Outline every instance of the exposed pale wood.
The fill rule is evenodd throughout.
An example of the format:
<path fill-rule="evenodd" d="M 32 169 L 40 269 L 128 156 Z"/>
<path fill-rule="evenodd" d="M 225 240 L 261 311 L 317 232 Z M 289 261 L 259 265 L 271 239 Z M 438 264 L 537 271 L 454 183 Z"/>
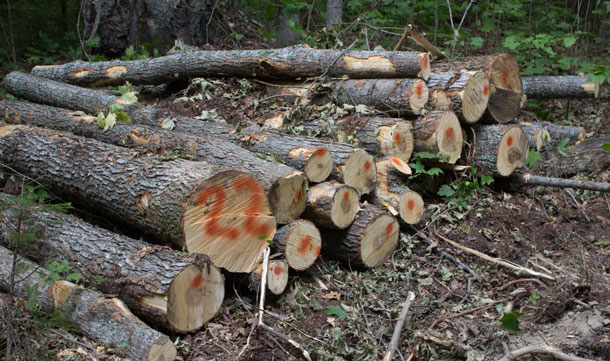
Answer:
<path fill-rule="evenodd" d="M 400 216 L 399 219 L 408 224 L 416 224 L 420 222 L 422 218 L 424 210 L 424 202 L 421 196 L 406 185 L 405 179 L 404 164 L 398 159 L 390 157 L 389 159 L 384 159 L 377 162 L 378 178 L 378 185 L 373 200 L 377 205 L 388 209 L 389 212 L 395 216 Z"/>
<path fill-rule="evenodd" d="M 70 282 L 61 280 L 48 284 L 45 280 L 48 276 L 48 272 L 43 268 L 27 260 L 20 258 L 17 264 L 15 279 L 19 280 L 14 287 L 14 296 L 29 299 L 30 295 L 26 288 L 38 288 L 41 292 L 32 299 L 39 302 L 45 313 L 55 309 L 62 311 L 67 321 L 93 341 L 110 347 L 125 344 L 119 351 L 136 360 L 173 360 L 177 355 L 177 351 L 171 340 L 165 335 L 152 329 L 132 314 L 123 302 L 115 298 L 107 298 L 101 293 L 83 288 Z M 9 282 L 14 254 L 4 247 L 0 247 L 0 289 L 5 292 L 9 291 Z"/>
<path fill-rule="evenodd" d="M 435 110 L 452 110 L 463 121 L 468 124 L 476 123 L 484 114 L 487 108 L 490 94 L 489 80 L 483 72 L 461 70 L 461 71 L 437 73 L 432 73 L 428 81 L 428 86 L 430 90 L 430 102 Z"/>
<path fill-rule="evenodd" d="M 537 176 L 527 173 L 525 174 L 512 174 L 511 179 L 519 183 L 526 185 L 537 185 L 554 187 L 567 188 L 582 189 L 605 192 L 610 192 L 610 183 L 587 181 L 583 181 L 568 179 L 549 177 Z"/>
<path fill-rule="evenodd" d="M 283 293 L 288 283 L 289 267 L 287 260 L 269 260 L 267 269 L 266 280 L 266 287 L 273 295 L 279 295 Z M 262 270 L 263 265 L 261 264 L 249 275 L 250 287 L 251 290 L 259 290 L 262 284 L 261 279 L 263 273 Z"/>
<path fill-rule="evenodd" d="M 598 82 L 590 82 L 588 76 L 528 76 L 522 78 L 523 92 L 530 98 L 576 98 L 593 97 L 598 98 L 600 87 Z"/>
<path fill-rule="evenodd" d="M 343 229 L 349 226 L 353 221 L 359 209 L 359 195 L 357 190 L 353 187 L 335 182 L 324 182 L 311 187 L 308 195 L 307 206 L 303 216 L 321 227 L 339 229 Z"/>
<path fill-rule="evenodd" d="M 387 352 L 384 354 L 383 361 L 391 361 L 394 353 L 398 345 L 400 339 L 400 335 L 407 315 L 412 302 L 416 296 L 413 292 L 409 292 L 407 299 L 404 303 L 402 308 L 394 330 L 390 344 L 389 344 Z"/>
<path fill-rule="evenodd" d="M 359 51 L 332 49 L 312 49 L 306 46 L 294 46 L 280 49 L 217 51 L 201 51 L 187 52 L 150 59 L 128 61 L 84 62 L 80 61 L 54 66 L 36 66 L 31 74 L 63 82 L 85 86 L 120 85 L 128 81 L 134 84 L 157 84 L 179 79 L 215 76 L 287 78 L 309 77 L 325 75 L 332 76 L 341 76 L 346 75 L 352 78 L 415 77 L 428 78 L 430 70 L 428 53 L 377 51 Z"/>
<path fill-rule="evenodd" d="M 448 56 L 437 48 L 431 43 L 422 35 L 418 32 L 415 26 L 409 23 L 405 28 L 405 29 L 399 41 L 393 50 L 397 51 L 403 46 L 407 36 L 411 37 L 415 41 L 421 46 L 429 52 L 436 56 L 440 58 L 448 58 Z"/>
<path fill-rule="evenodd" d="M 413 121 L 414 151 L 424 151 L 434 153 L 443 153 L 449 156 L 448 163 L 453 164 L 460 158 L 463 144 L 463 140 L 462 129 L 458 119 L 454 113 L 450 111 L 434 111 L 426 114 Z"/>
<path fill-rule="evenodd" d="M 289 266 L 297 271 L 301 271 L 307 269 L 313 264 L 320 254 L 321 250 L 321 235 L 314 223 L 308 220 L 300 219 L 292 222 L 278 229 L 273 239 L 272 248 L 276 251 L 281 252 L 284 256 Z"/>
<path fill-rule="evenodd" d="M 376 169 L 374 160 L 371 154 L 362 149 L 355 149 L 341 166 L 341 161 L 338 162 L 342 175 L 341 179 L 342 179 L 344 183 L 353 187 L 362 195 L 373 191 L 376 185 Z"/>
<path fill-rule="evenodd" d="M 485 170 L 503 176 L 509 176 L 515 169 L 523 167 L 526 158 L 527 158 L 529 146 L 527 136 L 519 125 L 478 125 L 474 128 L 476 133 L 476 139 L 472 140 L 475 149 L 471 149 L 472 163 L 481 167 Z"/>

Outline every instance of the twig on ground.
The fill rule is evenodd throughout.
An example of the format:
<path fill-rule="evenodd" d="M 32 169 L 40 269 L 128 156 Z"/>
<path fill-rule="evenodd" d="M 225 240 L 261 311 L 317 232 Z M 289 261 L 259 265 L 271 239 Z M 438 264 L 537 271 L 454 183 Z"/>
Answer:
<path fill-rule="evenodd" d="M 400 314 L 395 327 L 392 338 L 387 351 L 384 356 L 383 361 L 388 361 L 392 360 L 393 355 L 397 348 L 403 326 L 411 304 L 415 297 L 415 295 L 413 292 L 409 292 L 407 299 L 404 303 Z"/>
<path fill-rule="evenodd" d="M 441 261 L 443 259 L 442 258 L 446 258 L 452 261 L 457 264 L 459 269 L 461 269 L 465 270 L 473 276 L 474 280 L 480 283 L 482 282 L 482 280 L 480 276 L 468 266 L 462 262 L 451 255 L 445 252 L 441 252 Z"/>
<path fill-rule="evenodd" d="M 300 350 L 306 360 L 311 361 L 311 358 L 307 350 L 299 343 L 293 340 L 287 336 L 266 325 L 263 323 L 258 326 L 267 331 L 280 338 L 289 343 Z"/>
<path fill-rule="evenodd" d="M 431 329 L 435 327 L 441 321 L 450 319 L 463 316 L 469 314 L 482 310 L 493 307 L 497 304 L 500 303 L 508 301 L 506 300 L 508 299 L 504 299 L 496 301 L 495 301 L 486 305 L 481 306 L 468 310 L 458 313 L 440 317 L 434 320 L 430 326 L 429 325 L 428 329 Z"/>
<path fill-rule="evenodd" d="M 548 286 L 541 281 L 535 278 L 525 278 L 527 279 L 522 279 L 514 280 L 498 288 L 498 291 L 502 291 L 515 284 L 525 282 L 533 282 L 538 284 L 545 288 Z"/>
<path fill-rule="evenodd" d="M 576 199 L 574 195 L 567 189 L 566 188 L 566 193 L 568 194 L 575 204 L 579 209 L 585 218 L 587 222 L 591 222 L 590 218 L 588 216 L 584 210 L 584 209 Z"/>
<path fill-rule="evenodd" d="M 531 345 L 509 352 L 498 361 L 507 361 L 514 360 L 522 356 L 532 354 L 549 354 L 558 359 L 568 361 L 591 361 L 593 360 L 578 357 L 576 356 L 564 353 L 559 349 L 551 346 L 541 345 Z"/>

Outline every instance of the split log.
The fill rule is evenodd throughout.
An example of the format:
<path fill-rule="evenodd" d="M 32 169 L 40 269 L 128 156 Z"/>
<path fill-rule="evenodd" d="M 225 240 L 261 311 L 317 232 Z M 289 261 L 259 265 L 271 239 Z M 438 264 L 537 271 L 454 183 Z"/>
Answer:
<path fill-rule="evenodd" d="M 555 148 L 563 139 L 568 138 L 570 143 L 580 142 L 584 140 L 585 136 L 585 131 L 583 127 L 557 125 L 549 122 L 531 123 L 521 122 L 520 125 L 528 138 L 529 146 L 539 151 L 543 149 L 545 144 L 548 148 Z"/>
<path fill-rule="evenodd" d="M 128 81 L 134 84 L 157 84 L 180 79 L 215 76 L 285 78 L 315 77 L 324 75 L 340 77 L 346 75 L 352 78 L 372 78 L 417 77 L 428 79 L 430 69 L 428 53 L 380 51 L 358 51 L 331 49 L 314 49 L 304 46 L 294 46 L 280 49 L 217 51 L 201 51 L 189 52 L 149 59 L 129 61 L 84 62 L 80 61 L 54 66 L 36 66 L 32 71 L 33 75 L 82 86 L 120 85 Z"/>
<path fill-rule="evenodd" d="M 359 195 L 356 189 L 347 185 L 334 182 L 324 182 L 311 187 L 308 196 L 307 207 L 302 216 L 322 227 L 336 229 L 343 229 L 348 227 L 354 220 L 359 210 Z"/>
<path fill-rule="evenodd" d="M 598 82 L 590 82 L 588 76 L 529 76 L 522 79 L 523 92 L 530 98 L 573 98 L 598 97 L 600 87 Z"/>
<path fill-rule="evenodd" d="M 338 231 L 328 230 L 323 233 L 323 245 L 322 252 L 347 264 L 352 267 L 363 268 L 373 268 L 381 265 L 390 258 L 397 246 L 399 235 L 399 225 L 395 218 L 376 206 L 368 205 L 361 209 L 351 226 L 344 230 Z"/>
<path fill-rule="evenodd" d="M 471 151 L 471 162 L 476 165 L 481 167 L 485 170 L 501 176 L 509 176 L 514 170 L 523 166 L 528 154 L 529 146 L 527 136 L 519 125 L 477 125 L 475 128 L 476 139 L 473 139 L 474 147 Z"/>
<path fill-rule="evenodd" d="M 424 151 L 434 153 L 443 153 L 449 156 L 447 163 L 453 164 L 460 158 L 463 144 L 463 136 L 461 127 L 458 119 L 454 113 L 449 111 L 433 111 L 413 121 L 414 151 Z"/>
<path fill-rule="evenodd" d="M 0 128 L 0 160 L 18 171 L 31 177 L 36 178 L 60 195 L 126 223 L 146 234 L 152 234 L 160 240 L 172 242 L 190 251 L 208 254 L 216 266 L 235 272 L 249 272 L 258 264 L 263 251 L 269 244 L 260 236 L 273 237 L 275 230 L 275 219 L 271 214 L 267 199 L 258 181 L 248 173 L 205 163 L 177 159 L 165 162 L 150 156 L 140 156 L 134 151 L 62 132 L 16 125 L 8 125 Z"/>
<path fill-rule="evenodd" d="M 313 264 L 320 254 L 321 248 L 321 235 L 319 231 L 311 221 L 299 219 L 278 229 L 273 239 L 272 248 L 274 251 L 282 253 L 290 267 L 298 271 L 304 270 L 308 268 Z"/>
<path fill-rule="evenodd" d="M 146 322 L 177 332 L 188 332 L 197 330 L 216 315 L 224 298 L 224 278 L 220 272 L 204 255 L 184 254 L 162 247 L 149 245 L 144 242 L 119 235 L 89 224 L 71 215 L 37 209 L 27 214 L 31 222 L 23 226 L 43 234 L 34 241 L 37 247 L 39 260 L 50 259 L 62 259 L 74 266 L 88 280 L 105 279 L 95 287 L 106 294 L 115 294 L 128 305 L 130 309 Z M 0 242 L 7 246 L 9 233 L 13 230 L 10 225 L 16 224 L 16 215 L 7 208 L 0 212 Z M 10 201 L 11 197 L 0 194 L 0 204 Z"/>
<path fill-rule="evenodd" d="M 19 257 L 15 271 L 15 279 L 20 281 L 14 285 L 14 296 L 38 301 L 43 311 L 49 312 L 55 309 L 62 311 L 67 321 L 73 326 L 95 342 L 111 347 L 115 347 L 127 356 L 136 360 L 173 360 L 177 356 L 177 351 L 171 340 L 165 335 L 152 329 L 132 314 L 123 302 L 115 298 L 107 298 L 101 293 L 83 288 L 67 281 L 60 280 L 50 284 L 46 283 L 49 276 L 48 271 L 31 262 Z M 9 292 L 10 288 L 9 282 L 12 268 L 14 253 L 0 246 L 0 289 L 5 292 Z M 39 289 L 39 293 L 33 298 L 27 289 Z M 125 347 L 118 348 L 123 343 Z"/>
<path fill-rule="evenodd" d="M 466 70 L 483 72 L 489 80 L 489 98 L 487 110 L 492 119 L 499 123 L 506 123 L 514 119 L 518 114 L 526 97 L 523 91 L 519 68 L 518 64 L 513 56 L 505 53 L 498 54 L 463 58 L 457 61 L 453 60 L 435 64 L 434 72 L 442 72 Z"/>
<path fill-rule="evenodd" d="M 454 112 L 463 121 L 468 124 L 476 123 L 483 115 L 488 106 L 490 92 L 489 79 L 483 72 L 462 70 L 457 72 L 452 72 L 432 73 L 427 83 L 430 90 L 430 100 L 435 110 L 449 110 Z"/>
<path fill-rule="evenodd" d="M 139 126 L 130 123 L 120 122 L 110 129 L 104 130 L 98 127 L 94 117 L 80 114 L 64 109 L 43 105 L 10 100 L 0 100 L 0 113 L 7 123 L 35 125 L 69 132 L 115 145 L 141 149 L 158 154 L 176 154 L 180 157 L 208 162 L 212 164 L 247 170 L 252 173 L 265 189 L 272 212 L 278 223 L 287 223 L 299 217 L 306 207 L 307 181 L 302 173 L 286 165 L 267 161 L 247 150 L 224 139 L 206 135 L 197 136 L 143 125 Z"/>
<path fill-rule="evenodd" d="M 267 274 L 266 287 L 272 294 L 279 295 L 283 293 L 288 283 L 289 266 L 287 260 L 269 260 Z M 249 286 L 250 290 L 255 291 L 260 290 L 261 284 L 263 266 L 261 263 L 249 276 Z"/>
<path fill-rule="evenodd" d="M 416 224 L 420 222 L 422 218 L 424 210 L 424 202 L 421 196 L 407 186 L 405 181 L 406 175 L 404 171 L 405 164 L 400 160 L 391 156 L 390 158 L 381 160 L 376 163 L 378 174 L 378 184 L 373 199 L 374 203 L 383 208 L 387 208 L 389 212 L 395 216 L 400 216 L 400 220 L 407 224 Z"/>

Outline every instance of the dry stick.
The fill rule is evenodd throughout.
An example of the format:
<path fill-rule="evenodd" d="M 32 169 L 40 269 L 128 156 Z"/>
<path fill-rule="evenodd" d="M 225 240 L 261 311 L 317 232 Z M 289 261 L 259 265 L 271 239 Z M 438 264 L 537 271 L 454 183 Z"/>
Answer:
<path fill-rule="evenodd" d="M 589 181 L 580 181 L 568 179 L 540 176 L 536 176 L 529 173 L 524 174 L 513 174 L 511 179 L 518 183 L 526 185 L 538 185 L 565 188 L 581 189 L 605 192 L 610 192 L 610 183 L 595 182 Z"/>
<path fill-rule="evenodd" d="M 399 41 L 393 50 L 397 51 L 403 46 L 407 36 L 409 36 L 421 46 L 431 53 L 435 55 L 440 58 L 449 58 L 446 54 L 438 49 L 416 30 L 415 26 L 409 23 L 405 28 L 405 29 Z"/>
<path fill-rule="evenodd" d="M 553 276 L 546 274 L 534 271 L 525 267 L 500 259 L 489 256 L 483 253 L 460 244 L 449 239 L 435 232 L 436 236 L 440 238 L 450 244 L 467 252 L 475 255 L 486 260 L 520 272 L 525 272 L 533 276 L 545 278 L 554 281 L 555 279 Z"/>
<path fill-rule="evenodd" d="M 579 202 L 576 199 L 574 195 L 570 191 L 566 189 L 566 193 L 568 194 L 575 204 L 579 209 L 585 218 L 587 222 L 591 222 L 590 218 L 588 216 L 585 211 L 583 206 L 581 206 Z"/>
<path fill-rule="evenodd" d="M 535 278 L 525 278 L 527 279 L 522 279 L 514 280 L 498 288 L 498 291 L 502 291 L 515 284 L 525 282 L 533 282 L 538 284 L 545 288 L 549 287 L 541 281 Z"/>
<path fill-rule="evenodd" d="M 551 346 L 545 345 L 531 345 L 516 350 L 508 353 L 498 361 L 507 361 L 514 360 L 522 356 L 530 354 L 536 354 L 540 353 L 545 354 L 549 354 L 555 358 L 562 360 L 569 361 L 592 361 L 591 359 L 581 358 L 580 357 L 564 353 L 559 349 Z"/>
<path fill-rule="evenodd" d="M 396 350 L 402 329 L 408 312 L 412 302 L 416 296 L 413 292 L 409 292 L 407 299 L 404 303 L 396 325 L 393 334 L 389 347 L 387 351 L 384 356 L 383 361 L 388 361 L 392 360 L 393 355 Z"/>

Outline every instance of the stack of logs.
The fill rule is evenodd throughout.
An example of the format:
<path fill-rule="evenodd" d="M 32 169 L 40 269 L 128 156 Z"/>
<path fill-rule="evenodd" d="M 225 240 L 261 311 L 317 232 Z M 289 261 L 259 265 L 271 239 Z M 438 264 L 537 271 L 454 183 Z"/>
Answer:
<path fill-rule="evenodd" d="M 499 54 L 431 65 L 427 53 L 401 52 L 321 50 L 301 47 L 272 50 L 230 51 L 190 51 L 147 60 L 82 63 L 35 67 L 30 75 L 14 72 L 4 78 L 4 87 L 11 95 L 30 101 L 0 100 L 0 161 L 14 170 L 42 183 L 57 195 L 140 232 L 149 239 L 188 252 L 183 253 L 111 233 L 72 216 L 40 210 L 31 216 L 47 235 L 36 241 L 42 258 L 57 257 L 79 266 L 88 281 L 102 277 L 108 281 L 96 286 L 100 291 L 117 295 L 123 302 L 96 297 L 112 304 L 119 318 L 84 312 L 71 322 L 100 342 L 113 343 L 112 335 L 125 335 L 110 328 L 99 336 L 79 319 L 140 330 L 143 338 L 124 349 L 134 359 L 172 359 L 176 351 L 171 341 L 136 319 L 125 306 L 150 324 L 172 332 L 187 332 L 199 329 L 219 311 L 224 295 L 224 277 L 238 278 L 254 289 L 261 282 L 263 251 L 271 244 L 274 255 L 268 265 L 267 289 L 277 295 L 286 288 L 289 267 L 299 272 L 311 266 L 321 253 L 336 258 L 353 267 L 370 268 L 383 264 L 393 253 L 398 243 L 400 224 L 417 224 L 425 211 L 422 197 L 408 187 L 409 161 L 414 150 L 446 154 L 446 164 L 470 163 L 504 177 L 523 165 L 529 146 L 535 146 L 537 139 L 583 138 L 581 128 L 512 123 L 529 96 L 548 96 L 551 88 L 538 78 L 522 82 L 517 64 L 511 55 Z M 249 127 L 238 131 L 227 125 L 184 117 L 147 104 L 126 101 L 112 91 L 87 88 L 123 84 L 156 84 L 199 76 L 261 77 L 285 81 L 268 87 L 270 93 L 322 101 L 336 99 L 339 103 L 364 104 L 395 117 L 349 117 L 337 123 L 340 140 L 355 139 L 353 144 L 293 134 L 280 127 L 273 129 Z M 61 281 L 49 287 L 47 306 L 94 307 L 90 300 L 83 300 L 83 288 Z M 96 115 L 118 105 L 132 119 L 103 130 L 97 124 Z M 317 95 L 315 81 L 293 86 L 287 79 L 324 76 L 353 78 L 332 80 L 333 92 Z M 6 247 L 13 213 L 5 209 L 0 213 L 0 239 Z M 0 248 L 0 273 L 8 276 L 10 251 Z M 314 121 L 304 124 L 309 131 L 324 130 L 324 125 Z M 272 154 L 279 162 L 267 161 L 254 153 Z M 578 77 L 566 77 L 565 82 L 587 83 Z M 585 95 L 597 89 L 575 87 Z M 79 296 L 59 296 L 60 291 Z"/>

